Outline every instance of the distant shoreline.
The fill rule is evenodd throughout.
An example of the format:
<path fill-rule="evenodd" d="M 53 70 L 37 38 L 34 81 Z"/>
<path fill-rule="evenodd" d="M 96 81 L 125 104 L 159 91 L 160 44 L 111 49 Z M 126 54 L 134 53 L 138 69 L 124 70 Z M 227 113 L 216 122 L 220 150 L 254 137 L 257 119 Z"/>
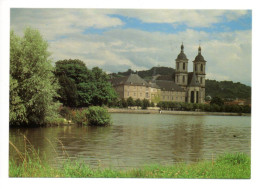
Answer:
<path fill-rule="evenodd" d="M 251 114 L 249 113 L 240 113 L 222 112 L 209 112 L 191 111 L 174 111 L 162 110 L 162 112 L 161 114 L 174 115 L 209 115 L 226 116 L 251 116 Z M 123 113 L 140 114 L 160 114 L 159 112 L 158 110 L 149 110 L 135 109 L 131 109 L 113 108 L 108 108 L 108 112 L 111 113 Z"/>

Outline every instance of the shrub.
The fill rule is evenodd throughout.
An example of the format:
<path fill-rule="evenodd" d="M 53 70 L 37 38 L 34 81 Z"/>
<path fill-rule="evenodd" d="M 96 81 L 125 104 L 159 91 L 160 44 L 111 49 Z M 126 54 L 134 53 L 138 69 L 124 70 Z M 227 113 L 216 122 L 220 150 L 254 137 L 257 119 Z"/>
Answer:
<path fill-rule="evenodd" d="M 74 114 L 73 114 L 74 116 L 72 118 L 73 122 L 80 126 L 84 126 L 88 125 L 87 114 L 87 110 L 85 109 L 83 110 L 76 110 Z"/>
<path fill-rule="evenodd" d="M 102 107 L 96 106 L 92 106 L 90 107 L 89 107 L 86 113 L 87 121 L 88 119 L 88 124 L 91 126 L 107 126 L 111 124 L 111 117 L 107 110 L 108 109 L 106 109 Z"/>

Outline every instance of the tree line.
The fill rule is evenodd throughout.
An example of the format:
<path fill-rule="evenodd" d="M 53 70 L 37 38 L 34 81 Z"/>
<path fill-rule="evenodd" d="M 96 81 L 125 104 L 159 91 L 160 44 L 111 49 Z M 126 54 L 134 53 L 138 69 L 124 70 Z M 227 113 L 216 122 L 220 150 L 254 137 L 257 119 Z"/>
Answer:
<path fill-rule="evenodd" d="M 76 108 L 95 106 L 107 105 L 117 99 L 117 95 L 109 81 L 108 82 L 109 77 L 103 70 L 97 67 L 90 69 L 88 69 L 83 61 L 79 60 L 61 60 L 56 62 L 54 67 L 51 63 L 50 54 L 48 50 L 48 43 L 44 40 L 39 31 L 28 27 L 24 32 L 24 36 L 20 37 L 11 30 L 10 37 L 10 96 L 9 100 L 10 108 L 9 107 L 10 114 L 9 118 L 10 126 L 41 126 L 50 123 L 52 120 L 60 118 L 59 110 L 61 105 Z M 101 110 L 97 108 L 92 108 L 97 111 Z"/>

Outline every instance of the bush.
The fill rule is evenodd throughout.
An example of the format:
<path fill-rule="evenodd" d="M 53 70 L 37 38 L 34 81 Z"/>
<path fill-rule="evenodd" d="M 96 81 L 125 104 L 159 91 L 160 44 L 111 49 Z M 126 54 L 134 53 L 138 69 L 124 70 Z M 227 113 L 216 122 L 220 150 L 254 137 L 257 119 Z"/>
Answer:
<path fill-rule="evenodd" d="M 107 126 L 111 124 L 111 117 L 107 110 L 108 109 L 106 109 L 102 107 L 96 106 L 92 106 L 90 107 L 89 107 L 86 113 L 87 121 L 88 119 L 88 124 L 91 126 Z"/>
<path fill-rule="evenodd" d="M 83 110 L 77 110 L 73 113 L 72 120 L 73 122 L 80 126 L 87 126 L 88 124 L 87 114 L 87 110 L 85 109 Z"/>

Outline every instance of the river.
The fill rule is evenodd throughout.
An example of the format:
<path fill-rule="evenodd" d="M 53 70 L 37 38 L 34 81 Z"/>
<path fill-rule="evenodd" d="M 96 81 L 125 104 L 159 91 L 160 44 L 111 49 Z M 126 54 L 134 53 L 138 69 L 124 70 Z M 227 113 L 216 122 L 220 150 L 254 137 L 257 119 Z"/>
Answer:
<path fill-rule="evenodd" d="M 251 117 L 247 116 L 203 116 L 181 115 L 145 114 L 129 114 L 111 113 L 113 125 L 106 127 L 89 127 L 65 126 L 41 128 L 19 129 L 10 129 L 10 140 L 21 152 L 25 152 L 25 146 L 32 147 L 40 152 L 40 158 L 55 167 L 61 166 L 63 161 L 69 158 L 84 162 L 94 168 L 109 168 L 122 169 L 140 167 L 145 165 L 156 164 L 167 165 L 182 162 L 191 163 L 200 160 L 211 160 L 216 158 L 219 154 L 241 152 L 251 155 Z M 19 157 L 16 150 L 10 144 L 10 158 L 19 161 Z M 24 140 L 25 135 L 28 141 Z"/>

